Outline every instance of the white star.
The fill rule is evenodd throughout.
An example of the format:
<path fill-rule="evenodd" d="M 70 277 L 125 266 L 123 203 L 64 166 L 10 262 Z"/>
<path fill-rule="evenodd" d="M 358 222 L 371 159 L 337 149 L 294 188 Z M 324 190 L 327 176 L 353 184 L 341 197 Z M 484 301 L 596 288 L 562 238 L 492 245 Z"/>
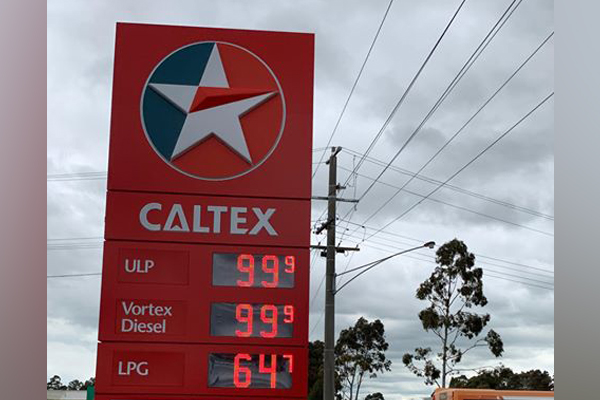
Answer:
<path fill-rule="evenodd" d="M 274 96 L 276 92 L 263 93 L 212 107 L 190 112 L 191 107 L 199 87 L 220 88 L 229 88 L 228 81 L 222 64 L 217 45 L 215 45 L 212 51 L 199 85 L 159 84 L 154 83 L 149 86 L 181 111 L 187 115 L 170 159 L 172 160 L 186 152 L 213 134 L 232 150 L 252 165 L 252 160 L 240 121 L 240 117 Z"/>

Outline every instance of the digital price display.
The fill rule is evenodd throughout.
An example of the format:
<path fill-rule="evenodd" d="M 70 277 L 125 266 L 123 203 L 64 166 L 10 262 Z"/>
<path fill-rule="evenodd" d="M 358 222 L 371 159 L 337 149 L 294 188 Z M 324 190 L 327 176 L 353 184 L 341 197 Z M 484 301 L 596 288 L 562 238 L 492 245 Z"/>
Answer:
<path fill-rule="evenodd" d="M 253 388 L 288 389 L 292 388 L 293 354 L 257 354 L 239 353 L 235 354 L 223 353 L 213 353 L 209 355 L 208 378 L 208 387 L 235 388 Z"/>
<path fill-rule="evenodd" d="M 293 288 L 296 269 L 296 257 L 292 255 L 263 255 L 247 254 L 225 253 L 213 253 L 212 278 L 213 286 L 246 287 L 269 288 Z"/>
<path fill-rule="evenodd" d="M 293 338 L 294 306 L 290 305 L 256 304 L 242 303 L 212 303 L 211 310 L 210 331 L 212 336 L 249 337 L 276 338 Z"/>

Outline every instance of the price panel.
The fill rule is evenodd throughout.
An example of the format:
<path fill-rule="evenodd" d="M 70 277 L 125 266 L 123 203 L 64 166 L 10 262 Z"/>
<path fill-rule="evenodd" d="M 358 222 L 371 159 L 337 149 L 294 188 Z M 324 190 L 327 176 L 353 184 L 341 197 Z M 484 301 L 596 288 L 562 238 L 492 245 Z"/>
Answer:
<path fill-rule="evenodd" d="M 106 393 L 124 393 L 135 387 L 138 393 L 171 394 L 205 396 L 203 395 L 248 397 L 259 396 L 263 399 L 273 395 L 276 399 L 295 398 L 307 398 L 307 370 L 308 349 L 295 346 L 194 344 L 124 343 L 100 343 L 98 349 L 98 379 Z"/>
<path fill-rule="evenodd" d="M 104 264 L 112 266 L 103 273 L 102 296 L 99 332 L 101 340 L 149 341 L 189 343 L 242 343 L 299 346 L 306 341 L 308 326 L 308 275 L 309 249 L 281 248 L 271 249 L 268 255 L 265 248 L 248 246 L 245 253 L 234 253 L 236 247 L 228 246 L 120 241 L 116 242 L 106 241 L 104 251 Z M 213 270 L 233 272 L 228 279 L 232 286 L 215 286 Z M 262 286 L 263 281 L 267 283 L 276 282 L 288 288 Z M 261 286 L 237 286 L 238 280 L 244 283 L 252 281 Z"/>
<path fill-rule="evenodd" d="M 293 384 L 292 376 L 293 368 L 293 354 L 287 354 L 280 355 L 276 354 L 266 354 L 262 353 L 258 354 L 241 353 L 233 354 L 213 353 L 209 355 L 208 382 L 208 387 L 241 388 L 251 388 L 290 389 Z"/>
<path fill-rule="evenodd" d="M 212 263 L 213 281 L 213 285 L 217 286 L 240 287 L 251 287 L 272 289 L 277 288 L 294 288 L 296 267 L 297 258 L 293 255 L 284 255 L 266 254 L 260 255 L 244 253 L 214 253 Z"/>
<path fill-rule="evenodd" d="M 244 303 L 213 303 L 211 310 L 211 319 L 210 323 L 211 335 L 216 336 L 243 337 L 282 338 L 291 338 L 293 335 L 294 313 L 294 305 L 288 305 L 260 304 Z"/>

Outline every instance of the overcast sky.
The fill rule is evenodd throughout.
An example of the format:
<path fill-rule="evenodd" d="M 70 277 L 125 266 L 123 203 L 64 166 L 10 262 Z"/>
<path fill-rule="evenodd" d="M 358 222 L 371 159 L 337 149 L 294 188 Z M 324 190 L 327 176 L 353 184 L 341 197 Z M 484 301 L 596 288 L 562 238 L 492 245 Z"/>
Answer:
<path fill-rule="evenodd" d="M 466 242 L 484 271 L 484 286 L 492 319 L 489 326 L 501 334 L 505 344 L 504 357 L 492 360 L 485 350 L 470 353 L 462 363 L 464 369 L 503 364 L 517 370 L 540 369 L 554 373 L 554 308 L 553 275 L 554 263 L 554 156 L 553 98 L 549 100 L 451 181 L 453 188 L 443 188 L 398 220 L 390 223 L 438 186 L 423 179 L 416 179 L 371 217 L 409 178 L 403 171 L 418 171 L 553 31 L 553 2 L 548 0 L 524 0 L 456 87 L 395 161 L 352 212 L 348 203 L 339 203 L 339 216 L 352 222 L 339 224 L 338 236 L 345 247 L 360 244 L 360 252 L 338 257 L 338 269 L 355 266 L 431 239 L 441 244 L 456 237 Z M 316 33 L 314 149 L 325 147 L 387 7 L 389 0 L 235 1 L 111 1 L 95 2 L 52 0 L 48 2 L 48 274 L 92 273 L 101 271 L 101 239 L 103 232 L 106 179 L 54 181 L 57 174 L 106 172 L 107 164 L 115 25 L 116 21 L 304 32 Z M 345 147 L 339 158 L 339 177 L 343 183 L 358 159 L 352 152 L 364 153 L 413 78 L 461 1 L 457 0 L 395 0 L 331 144 Z M 388 261 L 351 284 L 337 296 L 336 330 L 347 328 L 361 316 L 381 319 L 385 325 L 392 371 L 364 384 L 361 394 L 379 391 L 392 400 L 431 393 L 432 389 L 410 374 L 401 363 L 401 354 L 418 346 L 434 345 L 433 336 L 422 331 L 416 314 L 427 305 L 414 298 L 415 288 L 431 274 L 433 249 Z M 467 1 L 369 156 L 386 164 L 396 154 L 507 7 L 511 0 Z M 420 175 L 444 182 L 538 104 L 553 91 L 553 42 L 551 38 L 512 80 Z M 99 276 L 48 279 L 48 376 L 58 374 L 66 381 L 94 376 L 100 289 Z M 323 258 L 315 256 L 311 268 L 311 340 L 323 339 L 323 289 L 317 293 L 325 269 Z M 341 196 L 360 197 L 384 167 L 366 161 Z M 314 180 L 313 195 L 326 195 L 327 170 L 321 165 Z M 314 201 L 312 220 L 320 218 L 326 204 Z M 370 234 L 385 225 L 385 230 L 370 238 Z M 313 242 L 326 241 L 323 235 L 313 237 Z M 323 154 L 315 150 L 314 162 Z"/>

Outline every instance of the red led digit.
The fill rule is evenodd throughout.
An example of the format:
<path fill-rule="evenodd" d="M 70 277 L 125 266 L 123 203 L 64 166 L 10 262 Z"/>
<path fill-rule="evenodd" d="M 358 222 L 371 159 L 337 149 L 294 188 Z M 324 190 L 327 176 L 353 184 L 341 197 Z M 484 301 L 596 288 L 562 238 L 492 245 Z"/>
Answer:
<path fill-rule="evenodd" d="M 251 382 L 251 370 L 248 368 L 240 365 L 240 360 L 251 361 L 251 355 L 244 353 L 240 353 L 235 356 L 234 361 L 234 371 L 233 378 L 235 387 L 240 388 L 246 388 L 250 386 Z M 244 373 L 244 380 L 240 382 L 240 373 Z"/>
<path fill-rule="evenodd" d="M 248 277 L 246 281 L 242 280 L 237 280 L 237 285 L 241 287 L 251 287 L 254 282 L 254 257 L 250 254 L 239 254 L 237 261 L 237 269 L 241 272 L 248 273 Z M 244 264 L 245 260 L 247 265 Z"/>
<path fill-rule="evenodd" d="M 284 359 L 288 359 L 289 363 L 288 364 L 288 369 L 289 373 L 292 373 L 293 371 L 293 355 L 289 354 L 284 354 L 283 357 Z"/>
<path fill-rule="evenodd" d="M 237 330 L 237 328 L 235 332 L 236 336 L 241 337 L 248 337 L 252 335 L 253 331 L 253 309 L 251 304 L 238 304 L 236 307 L 236 320 L 239 322 L 248 324 L 245 331 Z M 242 314 L 245 310 L 245 315 Z"/>
<path fill-rule="evenodd" d="M 266 281 L 262 281 L 262 286 L 270 288 L 274 288 L 278 286 L 279 280 L 279 261 L 277 257 L 273 255 L 265 255 L 262 259 L 262 270 L 267 273 L 270 273 L 274 276 L 271 282 Z M 269 262 L 271 262 L 271 266 L 269 266 Z"/>
<path fill-rule="evenodd" d="M 291 305 L 285 305 L 284 308 L 284 314 L 285 316 L 283 321 L 286 323 L 292 323 L 294 320 L 294 307 Z"/>
<path fill-rule="evenodd" d="M 270 361 L 270 367 L 266 368 L 265 362 L 266 354 L 259 354 L 259 373 L 271 373 L 270 380 L 270 388 L 276 388 L 276 355 L 273 354 L 269 355 L 271 360 Z"/>
<path fill-rule="evenodd" d="M 285 259 L 286 269 L 285 267 L 285 272 L 290 273 L 294 273 L 295 271 L 295 256 L 286 256 Z"/>
<path fill-rule="evenodd" d="M 261 307 L 260 317 L 262 321 L 267 324 L 271 324 L 271 332 L 265 331 L 261 331 L 260 334 L 263 337 L 268 338 L 272 338 L 277 336 L 278 328 L 277 329 L 278 314 L 277 307 L 273 305 L 265 305 Z M 268 314 L 269 312 L 270 316 Z"/>

